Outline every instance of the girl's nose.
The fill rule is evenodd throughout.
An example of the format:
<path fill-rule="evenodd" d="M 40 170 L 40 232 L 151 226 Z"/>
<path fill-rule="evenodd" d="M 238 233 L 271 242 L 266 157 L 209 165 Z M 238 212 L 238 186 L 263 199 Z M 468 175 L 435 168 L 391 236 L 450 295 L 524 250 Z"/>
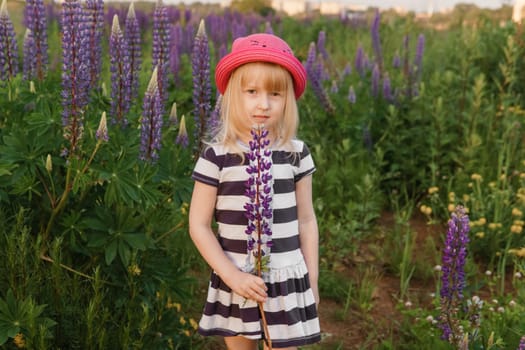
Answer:
<path fill-rule="evenodd" d="M 269 96 L 266 94 L 261 94 L 259 101 L 258 108 L 262 110 L 268 110 L 269 108 Z"/>

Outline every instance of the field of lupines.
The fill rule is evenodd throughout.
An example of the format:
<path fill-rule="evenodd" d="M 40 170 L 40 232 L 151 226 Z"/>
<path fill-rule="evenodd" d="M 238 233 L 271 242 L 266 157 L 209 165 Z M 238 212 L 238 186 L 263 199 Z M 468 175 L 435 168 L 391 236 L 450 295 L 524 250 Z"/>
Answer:
<path fill-rule="evenodd" d="M 157 4 L 104 4 L 102 0 L 67 0 L 61 5 L 46 5 L 40 0 L 2 2 L 0 13 L 0 349 L 218 349 L 218 344 L 194 334 L 209 271 L 187 236 L 187 206 L 192 187 L 190 175 L 202 136 L 217 122 L 216 91 L 212 80 L 215 64 L 236 37 L 258 31 L 274 32 L 289 42 L 308 70 L 309 88 L 299 103 L 301 115 L 300 137 L 310 144 L 318 170 L 314 176 L 314 193 L 321 238 L 321 298 L 338 303 L 337 318 L 344 324 L 352 323 L 364 336 L 359 343 L 327 336 L 316 349 L 525 349 L 525 232 L 525 156 L 524 151 L 525 35 L 521 26 L 491 20 L 490 13 L 467 25 L 451 23 L 444 31 L 406 17 L 370 11 L 358 19 L 319 17 L 293 18 L 242 13 Z M 393 296 L 398 310 L 386 326 L 366 316 L 377 307 L 375 296 L 380 276 L 393 276 L 398 283 Z M 411 226 L 412 218 L 424 219 L 440 233 L 423 236 Z M 377 225 L 386 212 L 395 218 L 388 227 Z M 365 250 L 372 259 L 362 259 Z"/>

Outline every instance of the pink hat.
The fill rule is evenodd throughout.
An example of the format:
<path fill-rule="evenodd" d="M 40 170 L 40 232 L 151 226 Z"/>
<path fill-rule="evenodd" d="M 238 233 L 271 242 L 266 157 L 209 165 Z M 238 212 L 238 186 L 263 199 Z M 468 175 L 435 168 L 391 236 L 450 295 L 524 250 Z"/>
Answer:
<path fill-rule="evenodd" d="M 249 35 L 249 36 L 238 38 L 233 42 L 232 51 L 221 59 L 216 66 L 215 77 L 217 87 L 220 93 L 224 94 L 232 72 L 241 65 L 252 62 L 268 62 L 280 65 L 289 71 L 293 79 L 294 89 L 296 100 L 300 97 L 304 91 L 306 86 L 306 72 L 302 64 L 294 55 L 290 47 L 285 41 L 274 35 L 263 33 Z"/>

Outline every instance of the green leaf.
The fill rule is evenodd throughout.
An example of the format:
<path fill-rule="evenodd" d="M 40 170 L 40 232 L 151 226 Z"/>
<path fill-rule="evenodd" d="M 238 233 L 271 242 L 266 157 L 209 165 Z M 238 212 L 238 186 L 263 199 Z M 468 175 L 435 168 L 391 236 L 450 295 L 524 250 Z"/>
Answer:
<path fill-rule="evenodd" d="M 117 240 L 113 240 L 106 248 L 105 253 L 105 260 L 107 265 L 110 265 L 116 257 L 118 245 L 118 241 Z"/>
<path fill-rule="evenodd" d="M 147 246 L 148 238 L 143 234 L 124 234 L 120 237 L 127 243 L 132 247 L 136 249 L 143 250 L 145 250 Z"/>
<path fill-rule="evenodd" d="M 8 339 L 7 331 L 2 329 L 0 329 L 0 345 L 3 345 Z"/>
<path fill-rule="evenodd" d="M 131 251 L 130 246 L 123 241 L 119 241 L 118 244 L 118 250 L 120 259 L 124 266 L 128 266 L 131 256 Z"/>

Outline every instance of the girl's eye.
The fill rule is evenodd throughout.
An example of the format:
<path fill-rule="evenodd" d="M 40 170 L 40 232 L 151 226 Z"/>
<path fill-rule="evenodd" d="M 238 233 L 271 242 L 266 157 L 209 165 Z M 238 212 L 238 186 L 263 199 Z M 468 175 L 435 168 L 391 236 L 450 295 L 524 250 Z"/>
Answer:
<path fill-rule="evenodd" d="M 274 91 L 273 93 L 272 91 L 272 96 L 277 96 L 275 97 L 280 96 L 281 96 L 281 92 L 279 91 Z"/>
<path fill-rule="evenodd" d="M 247 89 L 247 91 L 246 89 L 247 93 L 251 94 L 255 94 L 256 92 L 256 90 L 254 89 Z"/>

